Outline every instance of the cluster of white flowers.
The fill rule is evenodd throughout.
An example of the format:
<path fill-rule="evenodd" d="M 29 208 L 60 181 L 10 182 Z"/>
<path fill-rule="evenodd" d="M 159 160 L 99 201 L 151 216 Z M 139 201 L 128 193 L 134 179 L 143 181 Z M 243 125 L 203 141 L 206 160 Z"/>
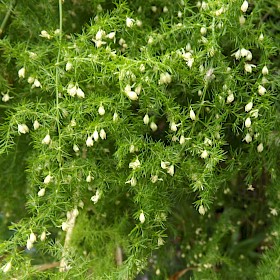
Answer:
<path fill-rule="evenodd" d="M 77 97 L 81 98 L 85 98 L 85 95 L 82 89 L 76 85 L 72 83 L 69 83 L 68 87 L 67 85 L 67 92 L 70 96 L 75 97 L 73 96 L 77 95 Z"/>
<path fill-rule="evenodd" d="M 165 72 L 166 73 L 161 73 L 160 76 L 160 78 L 158 82 L 159 85 L 164 84 L 170 84 L 172 80 L 171 75 L 169 73 Z"/>
<path fill-rule="evenodd" d="M 96 33 L 95 38 L 92 38 L 92 40 L 95 44 L 96 47 L 99 48 L 103 45 L 107 43 L 106 42 L 101 40 L 106 36 L 106 32 L 104 30 L 100 30 Z"/>
<path fill-rule="evenodd" d="M 161 168 L 165 170 L 166 170 L 166 171 L 169 175 L 173 176 L 175 172 L 175 168 L 173 164 L 172 166 L 170 162 L 167 162 L 161 161 Z"/>
<path fill-rule="evenodd" d="M 239 49 L 234 53 L 231 55 L 236 57 L 234 58 L 237 60 L 238 60 L 243 57 L 244 58 L 246 59 L 244 60 L 251 61 L 252 59 L 252 55 L 251 51 L 248 50 L 244 48 L 240 49 Z"/>
<path fill-rule="evenodd" d="M 35 234 L 32 232 L 31 233 L 27 241 L 27 242 L 26 246 L 27 250 L 31 250 L 33 248 L 33 244 L 35 243 L 37 239 Z"/>
<path fill-rule="evenodd" d="M 192 53 L 191 47 L 189 43 L 186 47 L 187 52 L 186 53 L 184 49 L 182 52 L 182 57 L 186 62 L 186 64 L 190 67 L 188 68 L 192 68 L 193 62 L 194 64 L 194 59 Z"/>
<path fill-rule="evenodd" d="M 137 95 L 136 91 L 132 91 L 131 87 L 130 85 L 126 85 L 125 89 L 124 90 L 125 93 L 130 100 L 135 101 L 138 99 L 138 93 Z"/>

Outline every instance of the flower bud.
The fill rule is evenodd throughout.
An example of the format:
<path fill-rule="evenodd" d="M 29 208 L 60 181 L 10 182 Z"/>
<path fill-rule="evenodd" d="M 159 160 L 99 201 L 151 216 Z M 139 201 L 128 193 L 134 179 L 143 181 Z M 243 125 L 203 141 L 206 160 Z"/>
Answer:
<path fill-rule="evenodd" d="M 139 219 L 142 225 L 145 221 L 145 216 L 142 210 L 139 216 Z"/>
<path fill-rule="evenodd" d="M 65 71 L 71 71 L 73 67 L 73 64 L 71 62 L 67 62 L 66 65 L 65 69 L 67 70 Z"/>
<path fill-rule="evenodd" d="M 104 106 L 101 105 L 98 109 L 98 111 L 99 115 L 103 116 L 105 113 L 105 111 Z"/>
<path fill-rule="evenodd" d="M 260 143 L 257 147 L 257 151 L 260 153 L 263 151 L 264 147 L 263 148 L 263 143 Z"/>
<path fill-rule="evenodd" d="M 115 112 L 113 116 L 113 122 L 116 122 L 118 119 L 118 114 Z"/>
<path fill-rule="evenodd" d="M 176 126 L 175 122 L 171 122 L 170 125 L 170 127 L 171 131 L 176 132 L 177 130 L 177 124 Z"/>
<path fill-rule="evenodd" d="M 258 86 L 258 92 L 260 96 L 261 94 L 261 96 L 265 94 L 266 92 L 266 88 L 261 85 Z"/>
<path fill-rule="evenodd" d="M 249 112 L 252 108 L 253 107 L 253 103 L 251 102 L 249 102 L 245 107 L 245 112 Z"/>
<path fill-rule="evenodd" d="M 9 262 L 5 264 L 2 268 L 3 273 L 6 273 L 11 269 L 12 265 L 11 261 L 9 261 Z"/>
<path fill-rule="evenodd" d="M 39 197 L 43 197 L 45 194 L 45 188 L 43 188 L 39 190 L 37 194 L 38 194 Z"/>
<path fill-rule="evenodd" d="M 248 117 L 245 121 L 245 127 L 248 128 L 251 126 L 251 119 L 249 118 Z"/>
<path fill-rule="evenodd" d="M 29 132 L 29 129 L 27 125 L 25 124 L 18 124 L 18 132 L 21 134 L 25 134 Z"/>
<path fill-rule="evenodd" d="M 150 125 L 151 130 L 154 132 L 158 129 L 157 125 L 153 122 L 151 122 Z"/>
<path fill-rule="evenodd" d="M 99 190 L 97 190 L 95 195 L 91 197 L 91 201 L 95 202 L 93 203 L 96 204 L 100 198 L 100 194 Z"/>
<path fill-rule="evenodd" d="M 130 92 L 127 92 L 127 95 L 130 100 L 135 101 L 138 99 L 138 94 L 137 96 L 136 92 L 132 91 L 128 91 Z"/>
<path fill-rule="evenodd" d="M 40 124 L 36 119 L 33 124 L 34 130 L 37 130 L 40 126 Z"/>
<path fill-rule="evenodd" d="M 41 242 L 42 241 L 45 241 L 46 237 L 46 233 L 47 232 L 43 231 L 40 237 Z"/>
<path fill-rule="evenodd" d="M 32 243 L 30 239 L 28 239 L 27 242 L 26 246 L 27 250 L 31 250 L 33 247 L 33 241 Z"/>
<path fill-rule="evenodd" d="M 149 121 L 149 116 L 150 115 L 146 114 L 143 119 L 144 124 L 147 125 L 148 125 Z"/>
<path fill-rule="evenodd" d="M 99 134 L 101 139 L 104 140 L 106 139 L 106 133 L 104 129 L 102 129 L 100 130 L 100 134 Z"/>
<path fill-rule="evenodd" d="M 244 1 L 242 5 L 241 4 L 241 8 L 240 8 L 243 13 L 246 13 L 247 10 L 249 5 L 248 2 L 249 1 Z"/>
<path fill-rule="evenodd" d="M 116 32 L 110 32 L 106 37 L 112 40 L 113 39 L 115 38 Z"/>
<path fill-rule="evenodd" d="M 252 142 L 252 138 L 250 134 L 248 133 L 247 133 L 244 139 L 246 142 L 247 143 L 248 143 Z"/>
<path fill-rule="evenodd" d="M 52 176 L 51 175 L 47 175 L 44 180 L 44 184 L 49 184 L 51 182 L 52 178 Z"/>
<path fill-rule="evenodd" d="M 204 215 L 206 212 L 206 210 L 204 206 L 202 205 L 200 205 L 198 210 L 199 214 Z"/>
<path fill-rule="evenodd" d="M 75 144 L 73 146 L 74 153 L 75 151 L 77 153 L 79 151 L 79 147 Z"/>
<path fill-rule="evenodd" d="M 86 146 L 88 147 L 92 147 L 93 145 L 93 140 L 91 136 L 89 136 L 86 141 Z"/>
<path fill-rule="evenodd" d="M 207 31 L 206 27 L 201 27 L 200 31 L 201 35 L 205 35 L 207 32 Z"/>
<path fill-rule="evenodd" d="M 267 66 L 264 66 L 262 69 L 262 73 L 263 75 L 267 75 L 269 71 L 268 70 Z"/>
<path fill-rule="evenodd" d="M 193 119 L 193 122 L 196 118 L 196 116 L 193 110 L 191 108 L 190 113 L 190 117 L 192 121 Z"/>
<path fill-rule="evenodd" d="M 36 238 L 37 239 L 35 234 L 32 232 L 29 237 L 29 239 L 32 243 L 36 242 Z"/>
<path fill-rule="evenodd" d="M 25 76 L 25 68 L 24 67 L 20 69 L 19 68 L 18 74 L 19 78 L 24 78 Z"/>
<path fill-rule="evenodd" d="M 51 138 L 49 134 L 47 134 L 42 141 L 42 144 L 49 145 L 51 142 Z"/>
<path fill-rule="evenodd" d="M 204 159 L 206 159 L 208 157 L 208 153 L 205 149 L 201 154 L 201 158 Z"/>
<path fill-rule="evenodd" d="M 229 104 L 233 102 L 234 101 L 234 97 L 233 93 L 230 93 L 227 97 L 227 103 Z"/>
<path fill-rule="evenodd" d="M 80 88 L 78 88 L 76 92 L 77 96 L 77 97 L 81 98 L 85 98 L 85 95 L 82 89 Z"/>
<path fill-rule="evenodd" d="M 92 136 L 95 141 L 98 141 L 99 137 L 98 131 L 96 130 L 95 130 Z"/>

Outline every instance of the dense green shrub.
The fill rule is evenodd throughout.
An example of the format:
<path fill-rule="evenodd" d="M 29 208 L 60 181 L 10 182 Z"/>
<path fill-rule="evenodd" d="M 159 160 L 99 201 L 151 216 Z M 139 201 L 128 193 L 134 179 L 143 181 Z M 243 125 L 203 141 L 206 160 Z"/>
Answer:
<path fill-rule="evenodd" d="M 0 197 L 1 279 L 136 279 L 253 279 L 280 279 L 280 226 L 278 215 L 280 204 L 279 175 L 279 86 L 280 6 L 277 0 L 254 0 L 172 1 L 131 1 L 79 0 L 23 1 L 7 0 L 0 3 L 1 26 L 0 55 L 0 89 L 2 96 L 0 107 L 0 160 L 2 172 L 0 178 L 1 193 Z"/>

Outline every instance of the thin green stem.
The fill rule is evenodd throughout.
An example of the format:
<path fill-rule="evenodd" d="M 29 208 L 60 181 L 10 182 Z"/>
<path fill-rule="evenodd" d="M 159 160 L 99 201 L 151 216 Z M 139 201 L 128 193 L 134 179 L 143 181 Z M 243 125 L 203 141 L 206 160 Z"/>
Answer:
<path fill-rule="evenodd" d="M 1 23 L 0 32 L 0 36 L 2 35 L 9 19 L 12 12 L 15 6 L 16 6 L 17 0 L 12 0 L 8 9 L 4 18 L 3 22 Z"/>
<path fill-rule="evenodd" d="M 62 12 L 63 14 L 62 7 L 62 0 L 59 0 L 59 31 L 60 29 L 59 38 L 59 45 L 57 58 L 56 65 L 56 74 L 55 78 L 56 90 L 56 118 L 58 134 L 58 154 L 59 166 L 61 169 L 61 137 L 60 120 L 60 116 L 59 109 L 60 111 L 59 104 L 59 85 L 60 81 L 59 74 L 60 69 L 59 68 L 60 59 L 61 51 L 62 31 Z"/>

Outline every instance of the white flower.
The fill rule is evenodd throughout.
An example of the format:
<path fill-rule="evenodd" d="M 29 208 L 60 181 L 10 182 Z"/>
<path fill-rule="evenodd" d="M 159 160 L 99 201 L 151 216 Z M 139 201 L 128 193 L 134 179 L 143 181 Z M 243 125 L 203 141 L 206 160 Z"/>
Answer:
<path fill-rule="evenodd" d="M 113 122 L 116 122 L 118 119 L 118 114 L 115 112 L 113 115 Z"/>
<path fill-rule="evenodd" d="M 252 53 L 249 51 L 247 51 L 247 54 L 245 58 L 247 61 L 251 61 L 252 59 Z"/>
<path fill-rule="evenodd" d="M 75 151 L 77 153 L 79 151 L 79 147 L 75 144 L 73 146 L 74 153 Z"/>
<path fill-rule="evenodd" d="M 270 212 L 273 216 L 277 216 L 278 214 L 278 213 L 277 209 L 273 208 L 270 208 L 271 211 Z"/>
<path fill-rule="evenodd" d="M 90 183 L 94 178 L 94 177 L 89 174 L 86 178 L 86 182 Z"/>
<path fill-rule="evenodd" d="M 257 67 L 253 64 L 251 64 L 245 63 L 244 68 L 245 71 L 249 73 L 252 73 L 252 68 Z"/>
<path fill-rule="evenodd" d="M 51 175 L 47 175 L 44 180 L 44 184 L 49 184 L 51 182 L 52 178 L 52 176 Z"/>
<path fill-rule="evenodd" d="M 267 75 L 269 72 L 267 66 L 264 66 L 262 69 L 262 73 L 263 75 Z"/>
<path fill-rule="evenodd" d="M 196 118 L 196 116 L 193 110 L 191 108 L 190 113 L 190 117 L 192 121 L 193 119 L 193 122 Z"/>
<path fill-rule="evenodd" d="M 260 154 L 262 152 L 264 148 L 263 143 L 261 143 L 257 146 L 257 150 Z"/>
<path fill-rule="evenodd" d="M 37 239 L 35 234 L 32 232 L 29 237 L 29 239 L 32 243 L 36 242 Z"/>
<path fill-rule="evenodd" d="M 25 134 L 29 132 L 29 129 L 27 125 L 25 124 L 18 124 L 18 132 L 21 134 Z"/>
<path fill-rule="evenodd" d="M 136 92 L 132 91 L 128 91 L 130 92 L 127 92 L 127 95 L 130 100 L 134 101 L 138 99 L 138 94 L 137 96 Z"/>
<path fill-rule="evenodd" d="M 261 33 L 259 37 L 259 41 L 263 41 L 264 37 L 265 36 Z"/>
<path fill-rule="evenodd" d="M 240 25 L 242 25 L 246 22 L 246 18 L 242 15 L 239 17 L 239 21 Z"/>
<path fill-rule="evenodd" d="M 171 80 L 171 75 L 169 73 L 165 72 L 166 73 L 161 73 L 160 76 L 159 82 L 157 83 L 162 84 L 167 84 L 171 83 L 172 79 Z"/>
<path fill-rule="evenodd" d="M 27 80 L 28 83 L 31 84 L 34 82 L 35 78 L 31 76 L 29 76 Z"/>
<path fill-rule="evenodd" d="M 175 122 L 171 122 L 170 125 L 170 127 L 171 131 L 176 132 L 177 130 L 177 126 Z"/>
<path fill-rule="evenodd" d="M 239 60 L 241 57 L 241 50 L 239 49 L 234 53 L 232 54 L 234 55 L 236 60 Z"/>
<path fill-rule="evenodd" d="M 133 153 L 138 150 L 133 144 L 131 146 L 130 144 L 129 151 L 131 153 Z"/>
<path fill-rule="evenodd" d="M 93 38 L 93 40 L 95 44 L 96 48 L 99 48 L 103 45 L 107 43 L 106 42 L 99 40 L 94 40 Z"/>
<path fill-rule="evenodd" d="M 179 141 L 180 144 L 183 145 L 185 143 L 186 139 L 183 134 L 182 136 L 181 134 Z"/>
<path fill-rule="evenodd" d="M 163 13 L 167 13 L 168 11 L 168 9 L 165 5 L 163 8 Z"/>
<path fill-rule="evenodd" d="M 208 157 L 208 153 L 205 149 L 201 154 L 201 158 L 206 159 Z"/>
<path fill-rule="evenodd" d="M 175 165 L 172 165 L 167 168 L 167 173 L 171 175 L 172 176 L 173 176 L 175 171 L 174 166 Z"/>
<path fill-rule="evenodd" d="M 148 125 L 149 121 L 149 115 L 147 114 L 146 113 L 143 119 L 144 124 L 147 125 Z"/>
<path fill-rule="evenodd" d="M 249 1 L 244 1 L 242 5 L 241 4 L 241 8 L 240 8 L 243 13 L 246 13 L 247 10 L 249 5 L 248 2 Z"/>
<path fill-rule="evenodd" d="M 116 32 L 110 32 L 106 37 L 112 40 L 113 39 L 115 38 Z"/>
<path fill-rule="evenodd" d="M 206 212 L 206 210 L 204 206 L 202 205 L 200 205 L 198 210 L 199 212 L 199 214 L 204 215 Z"/>
<path fill-rule="evenodd" d="M 125 182 L 127 185 L 128 183 L 131 184 L 132 187 L 136 186 L 137 182 L 136 178 L 134 177 L 133 176 L 130 180 Z"/>
<path fill-rule="evenodd" d="M 154 43 L 153 42 L 153 37 L 151 36 L 149 36 L 148 41 L 147 43 L 150 44 Z"/>
<path fill-rule="evenodd" d="M 49 134 L 48 134 L 43 138 L 42 143 L 42 144 L 49 145 L 51 142 L 51 138 Z"/>
<path fill-rule="evenodd" d="M 104 129 L 101 129 L 99 134 L 101 139 L 104 140 L 106 139 L 106 133 Z"/>
<path fill-rule="evenodd" d="M 222 6 L 220 9 L 215 11 L 215 15 L 218 16 L 219 16 L 224 12 L 224 8 Z"/>
<path fill-rule="evenodd" d="M 2 268 L 3 273 L 6 273 L 11 269 L 12 265 L 11 261 L 9 261 L 9 262 L 5 264 Z"/>
<path fill-rule="evenodd" d="M 158 180 L 158 175 L 151 175 L 151 178 L 150 179 L 152 183 L 156 183 Z"/>
<path fill-rule="evenodd" d="M 88 147 L 92 147 L 94 143 L 92 138 L 93 137 L 89 136 L 86 141 L 86 146 Z"/>
<path fill-rule="evenodd" d="M 46 30 L 42 30 L 40 36 L 41 37 L 49 39 L 51 39 L 51 37 Z"/>
<path fill-rule="evenodd" d="M 246 142 L 247 143 L 248 143 L 252 142 L 252 138 L 250 134 L 248 133 L 247 133 L 244 139 Z"/>
<path fill-rule="evenodd" d="M 230 93 L 227 97 L 227 102 L 228 104 L 233 102 L 234 101 L 234 97 L 233 93 Z"/>
<path fill-rule="evenodd" d="M 161 167 L 162 169 L 166 169 L 170 166 L 170 162 L 167 162 L 161 161 Z"/>
<path fill-rule="evenodd" d="M 65 71 L 69 71 L 73 68 L 73 64 L 71 62 L 67 62 L 66 65 L 65 69 L 67 70 Z"/>
<path fill-rule="evenodd" d="M 245 112 L 249 112 L 252 108 L 253 106 L 253 102 L 249 102 L 245 107 Z"/>
<path fill-rule="evenodd" d="M 97 130 L 95 130 L 92 136 L 95 141 L 98 141 L 99 137 L 99 134 Z"/>
<path fill-rule="evenodd" d="M 10 99 L 11 98 L 8 93 L 4 94 L 3 93 L 2 101 L 4 102 L 8 102 Z"/>
<path fill-rule="evenodd" d="M 47 232 L 43 231 L 40 237 L 41 242 L 42 241 L 45 241 L 46 237 L 46 233 Z"/>
<path fill-rule="evenodd" d="M 106 32 L 103 30 L 99 30 L 96 34 L 95 38 L 97 39 L 95 40 L 102 40 L 102 37 L 106 35 Z"/>
<path fill-rule="evenodd" d="M 154 122 L 151 122 L 150 125 L 151 130 L 154 132 L 156 131 L 158 127 L 157 126 Z"/>
<path fill-rule="evenodd" d="M 30 239 L 28 239 L 27 242 L 26 246 L 27 250 L 31 250 L 33 247 L 33 241 L 32 243 Z"/>
<path fill-rule="evenodd" d="M 145 72 L 145 65 L 143 64 L 141 64 L 139 68 L 139 69 L 141 73 Z"/>
<path fill-rule="evenodd" d="M 201 27 L 200 32 L 203 36 L 204 35 L 208 32 L 207 31 L 206 27 Z"/>
<path fill-rule="evenodd" d="M 98 109 L 98 111 L 99 115 L 103 116 L 105 113 L 105 109 L 103 105 L 101 105 Z"/>
<path fill-rule="evenodd" d="M 38 191 L 38 195 L 39 197 L 43 197 L 45 194 L 45 188 L 43 188 Z"/>
<path fill-rule="evenodd" d="M 266 90 L 266 88 L 261 85 L 259 85 L 258 88 L 258 92 L 261 96 L 265 94 Z"/>
<path fill-rule="evenodd" d="M 42 86 L 38 79 L 35 79 L 33 83 L 32 88 L 36 87 L 37 88 L 41 87 L 42 89 Z"/>
<path fill-rule="evenodd" d="M 258 109 L 254 109 L 256 110 L 252 110 L 250 113 L 252 117 L 257 118 L 258 116 Z"/>
<path fill-rule="evenodd" d="M 142 224 L 145 222 L 145 216 L 143 212 L 142 210 L 139 216 L 139 219 Z"/>
<path fill-rule="evenodd" d="M 76 95 L 77 93 L 77 97 L 81 98 L 85 98 L 85 95 L 82 89 L 81 88 L 77 88 Z"/>
<path fill-rule="evenodd" d="M 139 160 L 137 158 L 134 162 L 130 162 L 129 164 L 129 168 L 132 168 L 134 170 L 140 167 L 141 164 Z"/>
<path fill-rule="evenodd" d="M 20 69 L 19 68 L 18 74 L 19 78 L 24 78 L 25 76 L 25 68 L 24 67 Z"/>
<path fill-rule="evenodd" d="M 250 118 L 246 118 L 245 123 L 245 127 L 248 128 L 251 126 L 251 119 Z"/>
<path fill-rule="evenodd" d="M 135 20 L 131 18 L 126 18 L 126 26 L 130 28 L 134 25 Z"/>
<path fill-rule="evenodd" d="M 95 202 L 93 203 L 96 204 L 100 198 L 101 194 L 99 190 L 97 190 L 95 195 L 91 197 L 91 201 Z"/>
<path fill-rule="evenodd" d="M 33 124 L 34 130 L 37 130 L 40 126 L 40 124 L 36 119 Z"/>

